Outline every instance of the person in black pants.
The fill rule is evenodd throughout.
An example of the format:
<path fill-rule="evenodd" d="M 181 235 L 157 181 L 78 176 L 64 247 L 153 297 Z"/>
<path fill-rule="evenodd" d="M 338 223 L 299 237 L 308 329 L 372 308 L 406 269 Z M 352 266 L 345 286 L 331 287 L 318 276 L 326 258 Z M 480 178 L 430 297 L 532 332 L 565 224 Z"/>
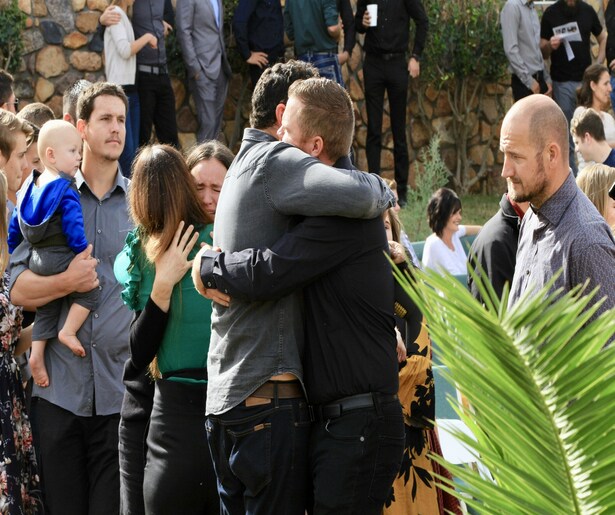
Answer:
<path fill-rule="evenodd" d="M 174 25 L 174 12 L 170 0 L 150 0 L 146 2 L 139 1 L 134 3 L 133 8 L 132 22 L 136 39 L 146 33 L 151 33 L 157 36 L 158 42 L 156 49 L 150 47 L 144 48 L 137 54 L 137 84 L 141 109 L 139 145 L 145 145 L 150 141 L 152 128 L 154 126 L 157 139 L 160 143 L 165 143 L 179 148 L 174 95 L 167 69 L 167 57 L 165 43 L 165 37 Z"/>
<path fill-rule="evenodd" d="M 398 185 L 399 203 L 403 208 L 407 201 L 409 162 L 406 134 L 406 121 L 408 81 L 408 74 L 415 79 L 420 73 L 420 61 L 428 31 L 428 19 L 420 0 L 358 0 L 355 21 L 356 30 L 360 33 L 365 33 L 365 58 L 363 66 L 366 107 L 368 120 L 366 150 L 369 172 L 380 174 L 380 165 L 384 95 L 386 90 L 389 101 L 389 109 L 394 145 L 395 179 Z M 416 33 L 411 58 L 406 62 L 406 56 L 409 44 L 409 25 L 411 17 L 415 21 Z M 370 26 L 371 18 L 366 8 L 368 3 L 378 5 L 377 26 Z"/>
<path fill-rule="evenodd" d="M 398 396 L 398 360 L 393 316 L 394 284 L 390 264 L 384 255 L 388 248 L 382 217 L 367 220 L 336 217 L 306 217 L 268 249 L 254 249 L 221 254 L 208 250 L 202 251 L 203 259 L 195 258 L 202 282 L 197 288 L 205 295 L 204 284 L 244 301 L 274 300 L 303 287 L 306 345 L 302 361 L 305 389 L 315 420 L 309 442 L 310 473 L 313 483 L 313 503 L 307 510 L 315 514 L 381 514 L 401 462 L 404 444 L 404 424 Z M 352 102 L 346 91 L 332 80 L 313 78 L 292 84 L 282 122 L 283 142 L 292 144 L 326 164 L 345 169 L 352 168 L 348 155 L 354 124 Z M 231 441 L 231 434 L 217 441 L 209 440 L 212 455 L 222 451 Z"/>

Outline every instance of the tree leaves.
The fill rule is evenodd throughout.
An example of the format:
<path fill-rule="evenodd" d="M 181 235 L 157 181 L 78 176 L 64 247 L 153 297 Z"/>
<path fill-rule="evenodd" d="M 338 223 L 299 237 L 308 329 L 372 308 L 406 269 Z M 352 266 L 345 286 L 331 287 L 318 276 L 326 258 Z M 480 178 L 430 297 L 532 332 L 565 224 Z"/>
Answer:
<path fill-rule="evenodd" d="M 589 295 L 581 296 L 578 289 L 572 292 L 548 296 L 546 290 L 535 296 L 522 299 L 511 309 L 506 309 L 506 292 L 502 305 L 490 287 L 478 279 L 486 307 L 477 303 L 463 286 L 451 276 L 444 277 L 431 272 L 417 273 L 415 280 L 396 272 L 397 278 L 428 318 L 430 331 L 440 348 L 440 358 L 471 407 L 455 406 L 461 418 L 471 430 L 473 437 L 458 432 L 457 437 L 479 457 L 491 477 L 484 477 L 469 468 L 445 464 L 464 484 L 455 486 L 465 502 L 487 513 L 525 514 L 578 513 L 586 514 L 615 512 L 615 409 L 615 380 L 615 347 L 604 348 L 615 331 L 615 313 L 610 312 L 587 324 L 594 308 L 588 308 Z"/>

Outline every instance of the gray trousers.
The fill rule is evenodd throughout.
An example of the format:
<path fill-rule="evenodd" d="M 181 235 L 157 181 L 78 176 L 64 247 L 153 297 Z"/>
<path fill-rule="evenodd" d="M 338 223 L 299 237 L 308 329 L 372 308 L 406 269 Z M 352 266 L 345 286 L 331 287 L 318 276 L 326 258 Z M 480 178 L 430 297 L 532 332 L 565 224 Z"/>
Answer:
<path fill-rule="evenodd" d="M 221 129 L 222 119 L 228 88 L 228 78 L 221 69 L 218 78 L 214 80 L 210 79 L 201 71 L 197 80 L 190 78 L 190 87 L 196 106 L 199 125 L 197 133 L 197 143 L 201 143 L 207 140 L 216 139 Z"/>

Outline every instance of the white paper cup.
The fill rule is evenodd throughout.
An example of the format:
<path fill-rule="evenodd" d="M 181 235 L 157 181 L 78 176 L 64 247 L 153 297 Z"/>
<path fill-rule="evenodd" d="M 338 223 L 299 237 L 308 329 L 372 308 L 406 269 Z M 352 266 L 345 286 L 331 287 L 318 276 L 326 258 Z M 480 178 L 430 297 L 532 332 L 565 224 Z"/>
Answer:
<path fill-rule="evenodd" d="M 377 26 L 378 6 L 377 4 L 369 4 L 366 6 L 367 10 L 370 15 L 370 26 L 373 27 Z"/>

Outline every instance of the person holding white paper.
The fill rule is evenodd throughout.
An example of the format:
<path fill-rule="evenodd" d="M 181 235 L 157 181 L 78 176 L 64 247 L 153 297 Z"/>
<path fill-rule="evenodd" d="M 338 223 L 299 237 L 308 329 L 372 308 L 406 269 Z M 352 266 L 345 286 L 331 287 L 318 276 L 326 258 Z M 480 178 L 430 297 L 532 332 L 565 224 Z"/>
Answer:
<path fill-rule="evenodd" d="M 596 13 L 592 7 L 581 0 L 559 0 L 546 9 L 541 21 L 541 36 L 540 45 L 545 59 L 551 57 L 551 67 L 550 71 L 553 83 L 553 97 L 564 113 L 568 122 L 569 126 L 576 106 L 576 90 L 581 84 L 584 71 L 592 62 L 590 50 L 590 37 L 593 33 L 599 44 L 597 62 L 604 62 L 607 35 L 600 22 Z M 570 166 L 576 177 L 577 169 L 573 144 L 570 148 L 569 161 Z"/>

